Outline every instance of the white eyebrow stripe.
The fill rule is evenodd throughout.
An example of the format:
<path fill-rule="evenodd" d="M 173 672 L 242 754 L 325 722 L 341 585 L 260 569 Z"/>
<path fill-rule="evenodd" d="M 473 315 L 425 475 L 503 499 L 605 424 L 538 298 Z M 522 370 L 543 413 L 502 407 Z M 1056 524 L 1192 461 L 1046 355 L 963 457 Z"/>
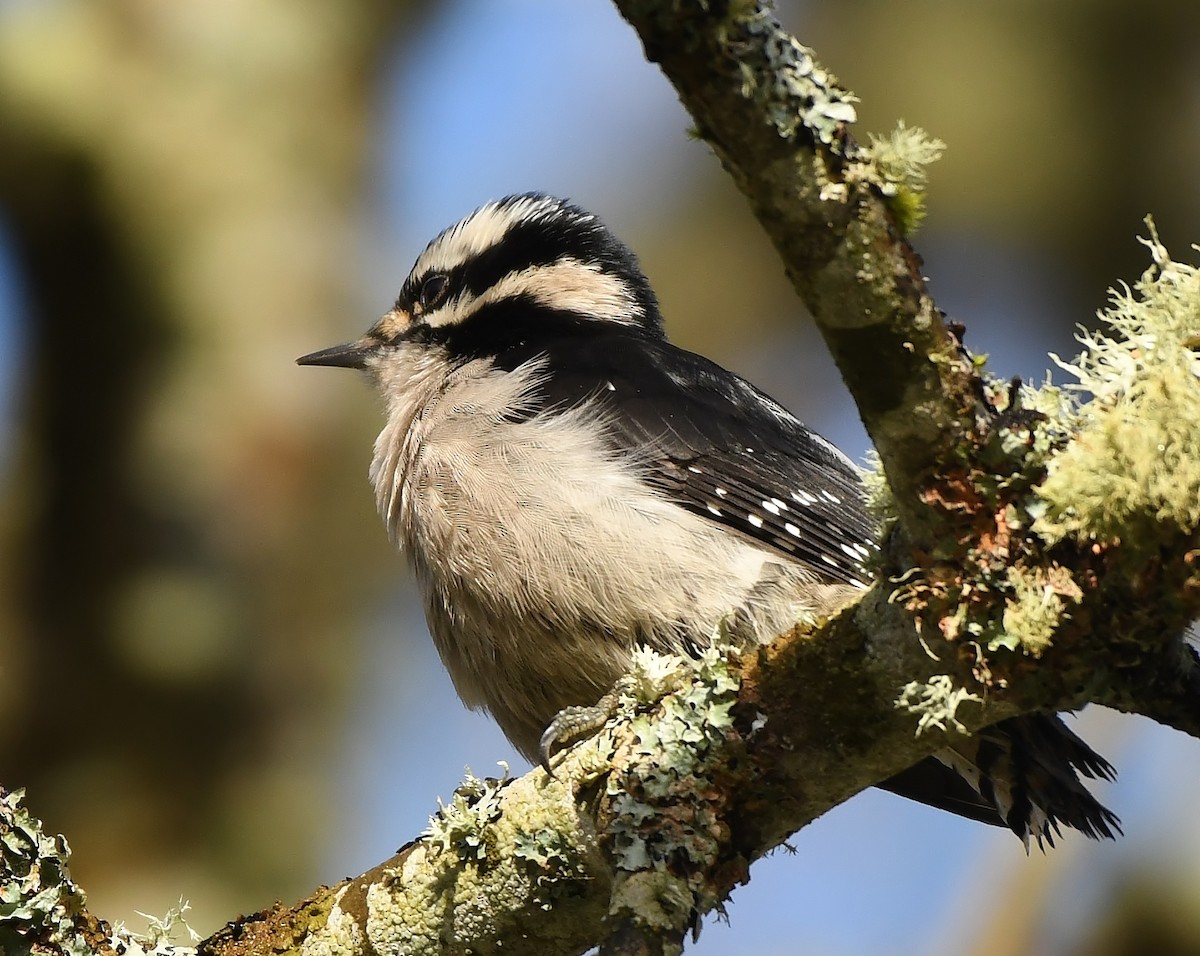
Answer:
<path fill-rule="evenodd" d="M 619 277 L 605 272 L 597 265 L 570 258 L 563 258 L 552 263 L 534 266 L 506 275 L 477 296 L 466 291 L 424 317 L 430 327 L 440 327 L 461 322 L 474 312 L 489 305 L 509 299 L 525 296 L 541 305 L 595 316 L 599 319 L 636 326 L 644 316 L 630 287 Z"/>
<path fill-rule="evenodd" d="M 522 197 L 516 200 L 501 204 L 497 202 L 487 204 L 436 237 L 418 258 L 412 270 L 413 275 L 423 275 L 429 272 L 448 272 L 499 244 L 514 227 L 520 223 L 543 218 L 562 209 L 560 203 L 549 197 Z"/>

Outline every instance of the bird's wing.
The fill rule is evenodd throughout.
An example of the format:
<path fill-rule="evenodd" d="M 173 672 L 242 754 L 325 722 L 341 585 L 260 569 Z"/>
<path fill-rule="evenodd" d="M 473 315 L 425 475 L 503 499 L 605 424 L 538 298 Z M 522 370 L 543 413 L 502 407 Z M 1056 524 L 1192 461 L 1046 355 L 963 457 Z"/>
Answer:
<path fill-rule="evenodd" d="M 864 566 L 874 547 L 876 528 L 864 505 L 862 484 L 855 466 L 832 445 L 807 429 L 798 419 L 748 382 L 708 360 L 660 339 L 606 326 L 582 340 L 578 329 L 560 339 L 537 337 L 537 348 L 518 346 L 497 358 L 503 368 L 533 362 L 541 367 L 537 394 L 526 415 L 594 400 L 603 411 L 607 438 L 616 451 L 627 452 L 642 467 L 650 485 L 695 513 L 722 524 L 801 563 L 826 580 L 865 586 L 871 576 Z"/>

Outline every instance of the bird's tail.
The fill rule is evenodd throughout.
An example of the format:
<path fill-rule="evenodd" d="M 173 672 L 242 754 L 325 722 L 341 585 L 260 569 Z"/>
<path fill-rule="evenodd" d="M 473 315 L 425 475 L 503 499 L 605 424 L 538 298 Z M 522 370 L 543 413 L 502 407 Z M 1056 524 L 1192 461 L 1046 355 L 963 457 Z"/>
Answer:
<path fill-rule="evenodd" d="M 990 727 L 881 784 L 886 789 L 927 804 L 985 822 L 1007 826 L 1029 846 L 1031 836 L 1042 847 L 1053 844 L 1065 825 L 1093 839 L 1112 838 L 1121 833 L 1119 819 L 1089 792 L 1079 777 L 1114 779 L 1114 769 L 1054 715 L 1033 714 L 1004 721 Z"/>

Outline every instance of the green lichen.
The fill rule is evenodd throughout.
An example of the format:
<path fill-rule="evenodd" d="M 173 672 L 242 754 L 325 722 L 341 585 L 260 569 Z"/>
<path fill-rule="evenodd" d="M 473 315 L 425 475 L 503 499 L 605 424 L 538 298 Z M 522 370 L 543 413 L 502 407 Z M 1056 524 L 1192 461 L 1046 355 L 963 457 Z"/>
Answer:
<path fill-rule="evenodd" d="M 612 911 L 645 916 L 648 900 L 666 925 L 681 926 L 720 902 L 708 893 L 704 877 L 722 851 L 724 792 L 712 782 L 737 741 L 732 711 L 741 681 L 731 662 L 737 652 L 718 640 L 695 661 L 671 660 L 670 673 L 677 679 L 682 668 L 688 679 L 659 703 L 656 714 L 636 713 L 630 725 L 636 736 L 634 764 L 627 772 L 610 774 L 605 791 L 614 816 L 608 828 L 611 855 L 619 871 L 618 889 L 613 896 Z"/>
<path fill-rule="evenodd" d="M 1087 574 L 1055 562 L 1053 548 L 1067 538 L 1085 546 L 1102 561 L 1109 552 L 1130 569 L 1141 569 L 1161 557 L 1161 543 L 1173 534 L 1195 536 L 1200 523 L 1200 270 L 1171 261 L 1161 243 L 1151 235 L 1152 265 L 1134 287 L 1113 292 L 1110 308 L 1100 315 L 1107 328 L 1080 336 L 1086 351 L 1072 363 L 1058 362 L 1078 380 L 1065 388 L 1048 383 L 1038 387 L 980 379 L 983 401 L 975 432 L 964 435 L 923 491 L 929 506 L 942 510 L 949 531 L 919 556 L 920 564 L 893 579 L 894 595 L 921 624 L 925 634 L 958 643 L 982 686 L 1004 686 L 1012 671 L 1002 656 L 1006 650 L 1037 658 L 1047 650 L 1089 587 Z M 886 492 L 876 487 L 875 496 L 886 507 Z"/>
<path fill-rule="evenodd" d="M 646 705 L 655 703 L 685 680 L 690 673 L 689 660 L 677 655 L 662 654 L 646 646 L 639 646 L 633 653 L 630 667 L 620 688 L 630 699 L 627 703 Z"/>
<path fill-rule="evenodd" d="M 935 675 L 926 682 L 911 682 L 904 687 L 896 703 L 897 708 L 918 716 L 915 734 L 919 736 L 931 730 L 968 732 L 966 727 L 956 716 L 958 708 L 965 702 L 983 703 L 980 697 L 955 684 L 954 679 L 949 675 Z"/>
<path fill-rule="evenodd" d="M 340 907 L 340 903 L 347 890 L 344 886 L 336 895 L 324 924 L 310 932 L 305 938 L 300 947 L 301 956 L 352 956 L 364 951 L 364 933 L 355 916 Z"/>
<path fill-rule="evenodd" d="M 501 815 L 501 792 L 512 780 L 505 764 L 503 778 L 482 780 L 476 777 L 468 770 L 462 784 L 455 790 L 449 803 L 444 805 L 439 798 L 439 810 L 432 817 L 422 835 L 436 852 L 452 852 L 463 862 L 483 863 L 487 860 L 489 845 L 489 828 Z"/>
<path fill-rule="evenodd" d="M 139 911 L 138 915 L 147 920 L 147 929 L 142 932 L 132 932 L 120 921 L 114 926 L 110 944 L 120 956 L 194 956 L 197 950 L 194 946 L 175 943 L 176 937 L 185 936 L 194 944 L 203 938 L 188 924 L 185 914 L 191 909 L 190 902 L 181 898 L 177 907 L 170 908 L 163 917 L 158 917 Z"/>
<path fill-rule="evenodd" d="M 932 138 L 920 127 L 908 127 L 901 120 L 895 129 L 886 138 L 869 133 L 869 145 L 861 151 L 861 163 L 852 173 L 855 177 L 868 179 L 877 186 L 886 199 L 903 233 L 908 236 L 914 233 L 925 216 L 925 191 L 927 183 L 927 167 L 938 160 L 945 150 L 945 144 L 940 139 Z"/>
<path fill-rule="evenodd" d="M 1051 645 L 1055 633 L 1068 616 L 1069 603 L 1077 603 L 1084 596 L 1068 569 L 1055 565 L 1048 568 L 1038 567 L 1028 568 L 1010 567 L 1007 572 L 1008 594 L 1004 607 L 1001 633 L 992 637 L 988 644 L 989 651 L 1004 647 L 1012 650 L 1021 650 L 1034 657 L 1040 657 Z"/>
<path fill-rule="evenodd" d="M 70 849 L 63 835 L 47 835 L 39 821 L 21 803 L 25 791 L 6 792 L 0 789 L 0 954 L 28 952 L 34 943 L 56 951 L 84 956 L 95 951 L 83 935 L 79 922 L 85 910 L 86 898 L 82 890 L 74 884 L 69 874 Z"/>
<path fill-rule="evenodd" d="M 1111 307 L 1099 314 L 1108 330 L 1079 334 L 1086 351 L 1072 362 L 1055 361 L 1078 380 L 1070 389 L 1091 396 L 1073 412 L 1079 432 L 1075 440 L 1050 463 L 1047 478 L 1037 492 L 1045 507 L 1034 528 L 1052 542 L 1069 536 L 1082 541 L 1136 541 L 1138 530 L 1170 526 L 1190 535 L 1200 527 L 1200 270 L 1171 260 L 1150 224 L 1152 264 L 1134 287 L 1111 291 Z"/>
<path fill-rule="evenodd" d="M 769 4 L 754 2 L 731 3 L 717 36 L 723 51 L 739 67 L 741 95 L 759 105 L 780 136 L 788 140 L 802 133 L 828 146 L 837 148 L 845 125 L 856 122 L 855 96 L 840 87 L 835 77 L 818 64 L 811 49 L 802 45 L 781 26 Z"/>
<path fill-rule="evenodd" d="M 527 863 L 543 909 L 550 911 L 560 887 L 568 885 L 567 881 L 588 880 L 588 873 L 577 851 L 559 831 L 548 827 L 542 827 L 535 830 L 517 833 L 514 844 L 514 857 Z"/>

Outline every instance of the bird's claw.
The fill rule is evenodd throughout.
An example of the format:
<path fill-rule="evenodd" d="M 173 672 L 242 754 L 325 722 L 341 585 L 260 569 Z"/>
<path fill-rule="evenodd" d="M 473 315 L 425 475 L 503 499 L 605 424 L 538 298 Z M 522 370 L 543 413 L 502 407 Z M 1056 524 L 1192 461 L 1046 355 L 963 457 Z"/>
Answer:
<path fill-rule="evenodd" d="M 551 758 L 555 752 L 565 745 L 595 733 L 616 713 L 618 702 L 617 694 L 611 692 L 594 705 L 586 706 L 571 706 L 563 709 L 552 720 L 541 737 L 538 750 L 540 766 L 552 777 Z"/>

